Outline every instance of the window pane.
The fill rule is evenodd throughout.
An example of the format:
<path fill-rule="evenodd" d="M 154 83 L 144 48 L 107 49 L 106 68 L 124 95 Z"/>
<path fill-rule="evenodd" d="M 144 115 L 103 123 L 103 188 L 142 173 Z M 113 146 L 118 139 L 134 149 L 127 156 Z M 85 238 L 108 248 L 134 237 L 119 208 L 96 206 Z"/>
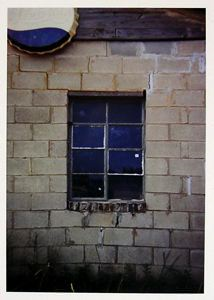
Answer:
<path fill-rule="evenodd" d="M 140 126 L 109 126 L 109 147 L 112 148 L 141 148 L 142 146 L 142 127 Z"/>
<path fill-rule="evenodd" d="M 142 152 L 140 151 L 109 151 L 109 172 L 112 173 L 128 173 L 133 174 L 133 173 L 137 174 L 141 174 L 142 172 Z"/>
<path fill-rule="evenodd" d="M 106 106 L 104 102 L 98 102 L 94 101 L 90 102 L 89 101 L 85 102 L 86 101 L 82 102 L 74 102 L 73 105 L 73 122 L 78 122 L 83 123 L 81 122 L 101 123 L 105 123 L 106 117 Z"/>
<path fill-rule="evenodd" d="M 102 150 L 73 150 L 73 172 L 76 173 L 103 173 L 104 171 L 104 151 Z"/>
<path fill-rule="evenodd" d="M 104 145 L 104 127 L 86 126 L 79 126 L 75 125 L 77 126 L 73 126 L 73 146 L 76 147 L 103 147 Z"/>
<path fill-rule="evenodd" d="M 109 104 L 109 117 L 108 121 L 111 123 L 141 123 L 142 121 L 142 106 L 141 102 L 125 102 L 121 101 L 119 102 L 113 102 Z"/>
<path fill-rule="evenodd" d="M 72 179 L 72 196 L 75 197 L 89 197 L 94 198 L 98 197 L 99 198 L 103 198 L 104 196 L 104 176 L 102 175 L 73 175 Z"/>
<path fill-rule="evenodd" d="M 108 176 L 108 188 L 109 186 L 108 194 L 108 198 L 111 199 L 142 199 L 142 177 L 140 176 L 120 176 L 114 175 L 112 176 Z"/>

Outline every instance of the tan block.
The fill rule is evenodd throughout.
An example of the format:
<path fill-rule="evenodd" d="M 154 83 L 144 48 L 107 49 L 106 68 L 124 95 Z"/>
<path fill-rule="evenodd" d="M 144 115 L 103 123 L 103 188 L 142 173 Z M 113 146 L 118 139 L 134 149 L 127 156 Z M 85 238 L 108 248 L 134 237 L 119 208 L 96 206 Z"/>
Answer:
<path fill-rule="evenodd" d="M 156 90 L 147 95 L 146 105 L 147 107 L 160 106 L 166 107 L 171 105 L 171 92 L 169 92 L 162 90 Z"/>
<path fill-rule="evenodd" d="M 17 123 L 46 123 L 50 121 L 50 112 L 49 108 L 39 107 L 18 107 L 16 108 L 15 119 Z"/>
<path fill-rule="evenodd" d="M 72 73 L 50 73 L 52 74 L 48 74 L 48 88 L 51 89 L 65 89 L 76 90 L 80 90 L 81 78 L 80 74 Z"/>
<path fill-rule="evenodd" d="M 13 88 L 22 89 L 46 89 L 47 87 L 47 80 L 46 75 L 45 73 L 29 72 L 14 72 L 12 78 L 12 86 Z"/>
<path fill-rule="evenodd" d="M 194 141 L 204 141 L 205 139 L 205 126 L 203 125 L 188 125 L 180 124 L 176 125 L 172 124 L 170 130 L 171 128 L 170 135 L 172 140 Z"/>
<path fill-rule="evenodd" d="M 185 107 L 192 106 L 203 106 L 204 104 L 205 99 L 205 95 L 204 91 L 191 91 L 185 90 L 187 91 L 174 90 L 172 93 L 172 105 L 177 106 L 187 106 Z"/>
<path fill-rule="evenodd" d="M 85 245 L 96 244 L 98 243 L 99 231 L 101 230 L 98 228 L 69 228 L 67 229 L 66 230 L 66 242 L 68 245 L 77 244 Z"/>
<path fill-rule="evenodd" d="M 61 246 L 65 245 L 65 229 L 60 229 L 62 228 L 56 229 L 52 229 L 40 229 L 32 230 L 31 233 L 31 244 L 34 245 L 34 241 L 36 240 L 38 246 Z"/>
<path fill-rule="evenodd" d="M 10 141 L 8 142 L 7 143 L 7 157 L 13 157 L 14 149 L 13 143 L 14 142 Z"/>
<path fill-rule="evenodd" d="M 190 142 L 189 145 L 189 157 L 192 158 L 205 158 L 205 143 L 203 142 Z"/>
<path fill-rule="evenodd" d="M 14 228 L 28 228 L 43 227 L 47 227 L 48 225 L 48 212 L 32 212 L 28 211 L 30 212 L 15 212 L 14 215 Z"/>
<path fill-rule="evenodd" d="M 199 231 L 200 232 L 184 231 L 178 230 L 174 230 L 172 233 L 171 237 L 172 247 L 181 248 L 186 248 L 195 249 L 193 248 L 199 249 L 203 249 L 204 247 L 204 233 Z"/>
<path fill-rule="evenodd" d="M 65 106 L 67 103 L 67 92 L 65 91 L 51 90 L 48 90 L 44 91 L 34 91 L 33 96 L 33 105 L 36 106 Z"/>
<path fill-rule="evenodd" d="M 182 184 L 181 180 L 179 176 L 146 176 L 145 183 L 146 183 L 145 188 L 145 192 L 149 192 L 172 193 L 179 193 L 181 192 Z"/>
<path fill-rule="evenodd" d="M 66 157 L 67 153 L 67 142 L 63 141 L 51 141 L 50 144 L 50 156 L 53 157 Z"/>
<path fill-rule="evenodd" d="M 19 67 L 19 56 L 15 55 L 8 55 L 7 60 L 7 72 L 9 72 L 9 73 L 18 71 Z"/>
<path fill-rule="evenodd" d="M 189 123 L 192 124 L 205 124 L 205 109 L 203 108 L 191 108 L 189 112 Z"/>
<path fill-rule="evenodd" d="M 31 126 L 28 124 L 8 124 L 7 133 L 7 139 L 10 140 L 31 140 L 32 138 L 32 133 Z"/>
<path fill-rule="evenodd" d="M 168 210 L 169 208 L 169 195 L 167 194 L 162 194 L 156 193 L 158 194 L 152 193 L 145 193 L 145 199 L 148 211 L 149 210 Z"/>
<path fill-rule="evenodd" d="M 81 57 L 75 56 L 56 56 L 55 59 L 54 63 L 55 67 L 55 72 L 69 72 L 76 73 L 88 72 L 88 70 L 89 58 L 87 57 L 79 56 Z"/>
<path fill-rule="evenodd" d="M 180 157 L 180 143 L 178 142 L 164 141 L 166 142 L 161 141 L 155 142 L 156 141 L 146 142 L 146 155 L 147 159 L 149 157 L 153 158 L 154 157 L 161 157 L 159 158 L 166 157 Z"/>
<path fill-rule="evenodd" d="M 26 175 L 30 174 L 30 161 L 29 159 L 13 158 L 9 158 L 7 161 L 7 174 L 10 175 Z"/>
<path fill-rule="evenodd" d="M 204 230 L 205 222 L 205 217 L 204 213 L 191 213 L 190 218 L 190 228 L 194 230 Z"/>
<path fill-rule="evenodd" d="M 146 165 L 145 171 L 147 175 L 166 175 L 168 172 L 168 167 L 167 160 L 165 159 L 156 159 L 148 158 L 147 157 L 145 167 Z"/>
<path fill-rule="evenodd" d="M 46 176 L 18 176 L 16 177 L 15 178 L 15 192 L 48 192 L 49 190 L 49 178 Z"/>
<path fill-rule="evenodd" d="M 66 159 L 64 158 L 33 158 L 32 161 L 32 174 L 66 174 Z"/>
<path fill-rule="evenodd" d="M 14 123 L 15 121 L 15 108 L 11 106 L 10 106 L 8 107 L 7 108 L 7 123 Z"/>
<path fill-rule="evenodd" d="M 69 56 L 73 55 L 76 56 L 95 56 L 93 55 L 102 56 L 106 56 L 107 52 L 106 42 L 102 41 L 76 41 L 73 43 L 71 43 L 67 46 L 69 47 L 64 47 L 63 49 L 59 51 L 57 57 L 60 55 L 64 56 L 68 55 Z"/>
<path fill-rule="evenodd" d="M 131 57 L 123 58 L 123 73 L 141 73 L 154 72 L 156 68 L 156 60 L 154 56 L 149 57 L 137 58 Z"/>
<path fill-rule="evenodd" d="M 8 89 L 7 96 L 7 105 L 26 106 L 31 106 L 32 104 L 32 91 L 26 90 L 20 90 Z"/>
<path fill-rule="evenodd" d="M 120 74 L 116 76 L 116 81 L 115 79 L 116 85 L 116 90 L 121 91 L 142 91 L 146 89 L 148 89 L 149 76 L 144 74 Z"/>
<path fill-rule="evenodd" d="M 192 90 L 205 90 L 206 88 L 205 75 L 203 74 L 194 74 L 190 75 L 187 75 L 187 89 Z"/>
<path fill-rule="evenodd" d="M 123 213 L 122 216 L 120 224 L 119 222 L 119 227 L 126 227 L 143 228 L 151 228 L 153 225 L 153 216 L 152 212 L 147 212 L 143 214 L 137 214 L 134 216 L 133 216 L 129 213 Z"/>
<path fill-rule="evenodd" d="M 8 73 L 7 76 L 7 87 L 8 89 L 12 88 L 12 73 Z"/>
<path fill-rule="evenodd" d="M 50 227 L 73 227 L 77 226 L 81 227 L 83 225 L 81 224 L 82 214 L 78 212 L 69 211 L 67 210 L 63 210 L 61 211 L 51 211 L 50 218 Z"/>
<path fill-rule="evenodd" d="M 177 55 L 184 56 L 193 55 L 191 54 L 198 53 L 204 53 L 205 51 L 205 42 L 203 41 L 178 41 L 180 42 L 176 42 L 177 50 Z"/>
<path fill-rule="evenodd" d="M 116 247 L 108 246 L 101 247 L 93 246 L 86 246 L 85 249 L 86 258 L 86 262 L 91 263 L 91 262 L 96 263 L 109 263 L 114 264 L 116 255 Z"/>
<path fill-rule="evenodd" d="M 152 249 L 139 247 L 119 247 L 118 250 L 118 262 L 120 263 L 139 264 L 151 264 L 152 260 Z"/>
<path fill-rule="evenodd" d="M 21 229 L 17 229 L 15 230 L 9 230 L 8 233 L 8 246 L 11 247 L 24 247 L 29 246 L 30 238 L 30 231 L 28 230 Z"/>
<path fill-rule="evenodd" d="M 47 157 L 48 155 L 48 142 L 44 141 L 21 141 L 16 141 L 18 142 L 14 142 L 14 157 Z"/>
<path fill-rule="evenodd" d="M 7 210 L 11 210 L 15 211 L 20 210 L 30 210 L 31 208 L 31 194 L 27 193 L 8 193 L 7 196 Z"/>
<path fill-rule="evenodd" d="M 181 158 L 189 158 L 189 143 L 187 142 L 181 142 Z"/>
<path fill-rule="evenodd" d="M 7 187 L 7 192 L 13 192 L 14 190 L 14 176 L 8 176 L 7 174 L 7 181 L 6 179 L 7 183 L 6 181 Z"/>
<path fill-rule="evenodd" d="M 52 123 L 56 123 L 67 124 L 67 107 L 53 107 L 51 111 L 51 121 Z"/>
<path fill-rule="evenodd" d="M 141 229 L 137 230 L 137 234 L 135 238 L 135 244 L 136 246 L 157 247 L 168 247 L 169 245 L 169 231 L 167 230 L 165 230 L 149 229 L 139 230 Z"/>
<path fill-rule="evenodd" d="M 174 211 L 187 211 L 185 212 L 191 211 L 200 212 L 204 212 L 205 208 L 205 197 L 200 195 L 191 195 L 191 196 L 172 194 L 171 197 L 171 210 Z"/>
<path fill-rule="evenodd" d="M 68 264 L 77 263 L 82 263 L 84 258 L 84 251 L 83 246 L 74 246 L 64 247 L 60 246 L 60 247 L 51 248 L 50 251 L 50 256 L 53 257 L 55 253 L 56 257 L 55 261 L 58 263 Z M 57 252 L 57 256 L 56 254 Z"/>
<path fill-rule="evenodd" d="M 184 58 L 165 57 L 159 57 L 158 60 L 157 70 L 158 72 L 167 73 L 189 73 L 191 68 L 190 59 Z"/>
<path fill-rule="evenodd" d="M 180 90 L 186 89 L 186 79 L 184 74 L 155 74 L 154 77 L 154 88 L 157 89 L 168 89 L 166 88 L 175 89 L 182 89 Z"/>
<path fill-rule="evenodd" d="M 205 178 L 202 176 L 197 176 L 192 177 L 192 194 L 200 194 L 204 195 L 205 193 Z M 184 178 L 183 181 L 183 187 L 184 191 L 182 192 L 187 193 L 186 180 L 186 178 Z"/>
<path fill-rule="evenodd" d="M 23 71 L 52 71 L 53 67 L 53 58 L 51 55 L 39 56 L 30 56 L 24 55 L 26 56 L 20 56 L 20 69 Z"/>
<path fill-rule="evenodd" d="M 67 125 L 63 124 L 39 124 L 37 125 L 33 125 L 33 139 L 36 140 L 67 140 Z"/>
<path fill-rule="evenodd" d="M 90 226 L 94 226 L 98 227 L 102 226 L 103 227 L 113 227 L 115 226 L 112 221 L 113 219 L 113 213 L 103 214 L 105 213 L 94 213 L 96 214 L 91 214 L 90 219 Z"/>
<path fill-rule="evenodd" d="M 133 243 L 132 229 L 120 229 L 116 228 L 112 229 L 113 228 L 106 228 L 104 232 L 104 244 L 107 245 L 132 245 Z"/>
<path fill-rule="evenodd" d="M 67 197 L 66 193 L 35 193 L 33 194 L 32 195 L 32 210 L 61 210 L 66 209 L 67 205 L 66 199 Z"/>
<path fill-rule="evenodd" d="M 114 76 L 110 74 L 83 74 L 82 81 L 82 90 L 95 91 L 110 91 L 114 90 Z"/>
<path fill-rule="evenodd" d="M 121 73 L 122 69 L 122 58 L 112 57 L 92 57 L 90 58 L 89 71 L 92 73 Z"/>
<path fill-rule="evenodd" d="M 150 124 L 146 125 L 146 141 L 155 140 L 153 141 L 164 140 L 168 140 L 168 126 L 166 125 L 148 125 Z"/>
<path fill-rule="evenodd" d="M 172 264 L 176 266 L 188 266 L 189 260 L 189 251 L 185 249 L 180 249 L 162 248 L 155 248 L 154 251 L 154 264 L 157 265 L 163 266 L 164 264 L 164 259 L 163 261 L 164 254 L 166 259 L 166 264 L 167 266 L 171 266 Z"/>
<path fill-rule="evenodd" d="M 59 176 L 50 176 L 50 191 L 53 192 L 67 192 L 67 176 L 61 175 L 57 175 Z"/>
<path fill-rule="evenodd" d="M 165 107 L 164 108 L 160 107 L 153 107 L 151 108 L 147 108 L 146 113 L 146 122 L 149 123 L 186 123 L 186 118 L 183 117 L 184 110 L 179 108 Z"/>
<path fill-rule="evenodd" d="M 169 162 L 169 174 L 174 175 L 182 175 L 189 176 L 187 175 L 194 176 L 203 176 L 205 172 L 205 164 L 203 159 L 170 159 Z"/>
<path fill-rule="evenodd" d="M 188 229 L 189 225 L 189 218 L 188 213 L 182 212 L 154 212 L 154 228 L 175 229 Z"/>

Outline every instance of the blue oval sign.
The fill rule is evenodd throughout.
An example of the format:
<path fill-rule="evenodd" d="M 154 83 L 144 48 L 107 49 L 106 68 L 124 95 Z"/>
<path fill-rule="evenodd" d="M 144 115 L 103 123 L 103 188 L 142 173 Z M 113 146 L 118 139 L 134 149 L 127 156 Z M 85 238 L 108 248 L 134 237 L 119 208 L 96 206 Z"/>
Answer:
<path fill-rule="evenodd" d="M 73 8 L 8 8 L 8 39 L 10 44 L 21 50 L 31 53 L 35 53 L 40 54 L 49 53 L 61 48 L 70 41 L 72 37 L 76 34 L 77 23 L 78 17 L 77 10 Z"/>

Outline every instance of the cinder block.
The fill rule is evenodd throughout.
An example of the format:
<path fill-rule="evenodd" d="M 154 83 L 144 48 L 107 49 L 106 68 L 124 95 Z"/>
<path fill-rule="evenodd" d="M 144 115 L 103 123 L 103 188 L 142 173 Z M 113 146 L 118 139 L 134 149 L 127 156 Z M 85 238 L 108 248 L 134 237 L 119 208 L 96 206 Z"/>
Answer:
<path fill-rule="evenodd" d="M 36 124 L 38 125 L 33 125 L 33 139 L 36 140 L 67 140 L 67 125 L 65 124 Z"/>
<path fill-rule="evenodd" d="M 167 105 L 167 107 L 171 105 L 171 92 L 170 92 L 166 90 L 155 90 L 151 93 L 147 94 L 146 106 L 149 107 L 163 107 L 161 106 L 166 107 Z"/>
<path fill-rule="evenodd" d="M 15 158 L 8 158 L 7 163 L 7 174 L 10 175 L 26 175 L 30 174 L 30 161 L 29 159 Z"/>
<path fill-rule="evenodd" d="M 65 141 L 51 141 L 50 144 L 50 156 L 53 157 L 66 157 L 67 153 L 67 142 Z"/>
<path fill-rule="evenodd" d="M 14 73 L 8 73 L 7 76 L 7 87 L 8 89 L 12 88 L 12 74 Z"/>
<path fill-rule="evenodd" d="M 187 175 L 198 176 L 203 176 L 205 172 L 205 167 L 204 160 L 202 159 L 170 159 L 169 162 L 169 174 L 174 175 L 182 175 L 189 176 Z"/>
<path fill-rule="evenodd" d="M 19 248 L 14 248 L 13 251 L 13 264 L 16 265 L 27 265 L 32 264 L 36 262 L 35 260 L 34 249 L 32 248 L 26 247 L 23 247 Z"/>
<path fill-rule="evenodd" d="M 48 123 L 50 120 L 50 113 L 49 108 L 39 107 L 18 107 L 16 108 L 15 119 L 17 123 Z"/>
<path fill-rule="evenodd" d="M 7 192 L 13 192 L 14 190 L 14 176 L 8 176 L 7 174 L 7 183 L 6 181 L 7 185 Z"/>
<path fill-rule="evenodd" d="M 180 249 L 162 248 L 155 248 L 154 251 L 154 264 L 163 266 L 164 262 L 164 255 L 166 259 L 166 265 L 169 266 L 173 265 L 174 266 L 188 266 L 189 264 L 189 251 L 185 249 Z"/>
<path fill-rule="evenodd" d="M 46 89 L 47 87 L 47 76 L 45 73 L 29 72 L 14 72 L 12 78 L 12 86 L 13 88 L 22 89 Z"/>
<path fill-rule="evenodd" d="M 146 161 L 145 168 L 147 176 L 148 175 L 166 175 L 168 172 L 168 164 L 166 159 L 162 159 L 154 158 L 156 159 L 151 158 L 147 158 Z"/>
<path fill-rule="evenodd" d="M 48 176 L 16 176 L 15 179 L 15 192 L 48 192 L 49 190 L 49 180 Z"/>
<path fill-rule="evenodd" d="M 8 106 L 12 105 L 21 106 L 31 106 L 32 104 L 32 91 L 26 90 L 22 90 L 8 89 L 7 94 L 7 104 Z"/>
<path fill-rule="evenodd" d="M 170 135 L 172 140 L 194 141 L 204 141 L 205 139 L 205 126 L 203 125 L 194 125 L 176 124 L 178 125 L 172 124 L 170 130 Z"/>
<path fill-rule="evenodd" d="M 147 56 L 149 57 L 144 56 L 141 58 L 128 57 L 123 59 L 123 73 L 146 73 L 151 72 L 156 70 L 156 60 L 154 56 Z"/>
<path fill-rule="evenodd" d="M 80 74 L 72 73 L 67 73 L 63 72 L 65 73 L 52 73 L 48 74 L 48 88 L 51 89 L 63 89 L 76 90 L 80 90 L 80 83 L 81 79 Z"/>
<path fill-rule="evenodd" d="M 145 199 L 148 211 L 149 210 L 168 210 L 169 208 L 169 195 L 167 194 L 162 194 L 156 193 L 158 194 L 152 193 L 145 193 Z"/>
<path fill-rule="evenodd" d="M 190 112 L 189 113 L 189 123 L 192 124 L 205 124 L 205 109 L 203 108 L 191 108 Z"/>
<path fill-rule="evenodd" d="M 204 53 L 205 51 L 205 42 L 203 41 L 178 41 L 180 42 L 176 42 L 177 48 L 177 55 L 183 56 L 187 56 L 191 55 L 195 53 Z"/>
<path fill-rule="evenodd" d="M 146 89 L 148 89 L 149 76 L 144 73 L 140 74 L 122 74 L 116 75 L 115 84 L 116 82 L 116 90 L 119 91 L 142 91 Z"/>
<path fill-rule="evenodd" d="M 154 212 L 154 226 L 155 228 L 182 229 L 188 229 L 189 225 L 189 217 L 188 213 L 182 212 Z"/>
<path fill-rule="evenodd" d="M 52 123 L 56 123 L 67 124 L 68 119 L 67 118 L 67 107 L 53 107 L 51 111 L 51 121 Z"/>
<path fill-rule="evenodd" d="M 97 74 L 83 74 L 82 79 L 82 90 L 95 91 L 113 91 L 115 88 L 114 80 L 114 76 L 111 74 L 105 74 L 99 73 L 101 74 L 95 73 Z"/>
<path fill-rule="evenodd" d="M 85 249 L 85 261 L 88 263 L 109 263 L 113 264 L 115 263 L 116 251 L 115 247 L 109 246 L 100 247 L 94 246 L 86 246 Z"/>
<path fill-rule="evenodd" d="M 181 191 L 182 185 L 181 178 L 178 176 L 146 176 L 145 183 L 146 181 L 146 186 L 145 190 L 146 192 L 173 193 L 180 193 Z"/>
<path fill-rule="evenodd" d="M 192 177 L 192 193 L 195 194 L 205 194 L 205 178 L 203 177 Z"/>
<path fill-rule="evenodd" d="M 100 228 L 70 228 L 66 230 L 66 242 L 68 245 L 77 244 L 84 245 L 89 245 L 98 244 L 98 240 Z"/>
<path fill-rule="evenodd" d="M 122 71 L 122 58 L 114 57 L 92 57 L 90 58 L 89 71 L 92 73 L 121 73 Z"/>
<path fill-rule="evenodd" d="M 146 145 L 146 157 L 161 157 L 159 158 L 168 157 L 180 157 L 180 144 L 179 142 L 163 141 L 165 142 L 161 141 L 155 142 L 157 141 L 153 141 L 151 142 L 147 142 Z"/>
<path fill-rule="evenodd" d="M 17 141 L 15 142 L 14 143 L 14 157 L 47 157 L 48 155 L 48 142 L 44 141 Z"/>
<path fill-rule="evenodd" d="M 7 123 L 14 123 L 15 121 L 15 108 L 11 106 L 10 106 L 8 107 L 7 108 Z"/>
<path fill-rule="evenodd" d="M 6 222 L 7 223 L 6 226 L 7 229 L 11 229 L 13 226 L 13 213 L 11 211 L 7 211 Z"/>
<path fill-rule="evenodd" d="M 190 142 L 189 145 L 189 157 L 192 158 L 205 158 L 205 143 L 203 142 Z"/>
<path fill-rule="evenodd" d="M 7 131 L 7 139 L 10 140 L 31 140 L 32 138 L 32 132 L 31 125 L 27 124 L 8 124 Z"/>
<path fill-rule="evenodd" d="M 172 247 L 182 248 L 199 249 L 203 249 L 204 247 L 204 233 L 200 231 L 196 232 L 197 231 L 179 231 L 176 230 L 172 232 L 171 237 L 171 243 Z"/>
<path fill-rule="evenodd" d="M 51 259 L 56 263 L 79 263 L 83 262 L 84 253 L 83 250 L 83 246 L 71 246 L 67 247 L 51 247 L 50 250 L 50 257 L 54 257 Z"/>
<path fill-rule="evenodd" d="M 144 42 L 143 44 L 144 48 L 144 52 L 146 53 L 157 54 L 172 54 L 173 48 L 174 48 L 174 44 L 171 42 L 166 41 L 160 42 L 160 40 L 157 44 L 157 42 Z"/>
<path fill-rule="evenodd" d="M 168 140 L 168 126 L 166 125 L 152 125 L 148 124 L 147 126 L 146 124 L 146 141 L 155 140 L 155 141 L 160 140 Z"/>
<path fill-rule="evenodd" d="M 95 213 L 90 215 L 90 221 L 89 225 L 91 226 L 100 227 L 113 227 L 115 226 L 113 222 L 113 217 L 114 219 L 113 213 Z"/>
<path fill-rule="evenodd" d="M 188 73 L 192 70 L 191 69 L 190 59 L 186 58 L 177 58 L 169 56 L 167 57 L 159 57 L 158 60 L 157 70 L 158 72 L 167 73 Z"/>
<path fill-rule="evenodd" d="M 169 231 L 167 230 L 148 229 L 143 229 L 145 230 L 137 230 L 137 232 L 135 238 L 135 244 L 136 246 L 155 247 L 169 247 Z"/>
<path fill-rule="evenodd" d="M 190 228 L 194 230 L 204 230 L 205 222 L 205 218 L 204 213 L 191 213 L 190 218 Z"/>
<path fill-rule="evenodd" d="M 47 227 L 48 225 L 48 212 L 41 212 L 43 211 L 38 212 L 32 211 L 24 212 L 14 212 L 14 228 L 28 228 Z"/>
<path fill-rule="evenodd" d="M 37 230 L 32 230 L 31 235 L 31 245 L 44 246 L 61 246 L 65 245 L 65 229 L 35 229 Z"/>
<path fill-rule="evenodd" d="M 160 73 L 154 75 L 154 88 L 157 89 L 165 89 L 169 88 L 172 89 L 176 89 L 181 90 L 186 89 L 186 79 L 184 74 L 160 74 Z"/>
<path fill-rule="evenodd" d="M 191 196 L 172 194 L 171 197 L 171 210 L 174 211 L 187 211 L 204 212 L 205 208 L 205 197 L 200 195 L 191 195 Z"/>
<path fill-rule="evenodd" d="M 146 122 L 149 123 L 186 123 L 186 122 L 185 118 L 181 118 L 181 114 L 184 113 L 184 109 L 168 107 L 154 107 L 152 108 L 147 108 L 146 113 Z"/>
<path fill-rule="evenodd" d="M 54 90 L 47 90 L 43 91 L 34 91 L 33 96 L 33 105 L 36 106 L 65 106 L 67 103 L 67 93 L 66 91 Z"/>
<path fill-rule="evenodd" d="M 187 89 L 192 90 L 204 90 L 206 89 L 205 74 L 190 74 L 192 75 L 187 75 Z"/>
<path fill-rule="evenodd" d="M 74 43 L 70 43 L 69 46 L 64 48 L 57 53 L 60 54 L 55 57 L 58 57 L 59 55 L 66 56 L 84 56 L 82 57 L 89 56 L 96 56 L 94 55 L 101 56 L 106 56 L 106 42 L 104 41 L 75 41 Z"/>
<path fill-rule="evenodd" d="M 204 251 L 200 250 L 192 250 L 190 253 L 190 265 L 196 267 L 204 267 Z"/>
<path fill-rule="evenodd" d="M 66 160 L 65 158 L 33 158 L 32 161 L 32 174 L 66 174 L 67 169 Z"/>
<path fill-rule="evenodd" d="M 118 250 L 118 262 L 120 263 L 139 264 L 151 264 L 152 262 L 152 249 L 148 248 L 138 247 L 119 247 Z"/>
<path fill-rule="evenodd" d="M 55 68 L 55 72 L 69 72 L 76 73 L 88 72 L 89 57 L 79 56 L 57 56 L 56 54 L 54 64 Z"/>
<path fill-rule="evenodd" d="M 10 73 L 18 71 L 19 67 L 19 56 L 17 55 L 8 55 L 7 58 L 7 72 Z"/>
<path fill-rule="evenodd" d="M 35 56 L 24 55 L 26 56 L 20 56 L 20 70 L 23 71 L 43 71 L 45 72 L 52 71 L 53 67 L 53 58 L 51 55 L 39 56 L 33 55 Z"/>
<path fill-rule="evenodd" d="M 35 193 L 33 194 L 32 195 L 32 210 L 59 210 L 66 209 L 67 205 L 66 199 L 67 197 L 66 193 Z"/>
<path fill-rule="evenodd" d="M 182 91 L 184 90 L 176 90 L 172 91 L 172 105 L 177 106 L 183 106 L 187 107 L 196 106 L 204 106 L 205 96 L 205 95 L 204 91 L 188 90 Z"/>
<path fill-rule="evenodd" d="M 113 55 L 126 56 L 139 56 L 141 53 L 143 44 L 139 42 L 126 42 L 122 41 L 124 42 L 108 42 L 107 45 L 107 55 L 109 56 Z"/>
<path fill-rule="evenodd" d="M 9 248 L 12 247 L 26 247 L 30 245 L 30 232 L 29 230 L 21 229 L 17 229 L 15 230 L 8 230 L 7 235 L 7 244 Z"/>
<path fill-rule="evenodd" d="M 107 245 L 127 245 L 125 246 L 132 245 L 133 243 L 132 229 L 120 229 L 116 228 L 112 229 L 113 228 L 106 228 L 104 234 L 104 244 Z"/>
<path fill-rule="evenodd" d="M 181 158 L 189 158 L 189 143 L 187 142 L 181 142 Z"/>
<path fill-rule="evenodd" d="M 50 191 L 53 192 L 67 192 L 67 176 L 59 175 L 55 175 L 57 176 L 50 176 Z"/>
<path fill-rule="evenodd" d="M 10 210 L 15 210 L 13 211 L 20 210 L 30 210 L 31 208 L 31 194 L 25 193 L 8 193 L 7 196 L 7 209 Z"/>
<path fill-rule="evenodd" d="M 8 159 L 9 157 L 13 157 L 14 149 L 14 145 L 12 141 L 8 141 L 7 144 L 7 155 Z"/>
<path fill-rule="evenodd" d="M 81 227 L 82 225 L 81 221 L 83 217 L 82 213 L 65 210 L 61 211 L 51 211 L 50 220 L 50 226 L 53 227 L 70 227 L 77 226 Z"/>
<path fill-rule="evenodd" d="M 119 227 L 123 227 L 146 228 L 151 228 L 153 225 L 153 216 L 152 212 L 148 212 L 141 214 L 137 214 L 134 216 L 133 216 L 129 213 L 123 213 L 122 216 L 120 224 L 119 222 Z"/>

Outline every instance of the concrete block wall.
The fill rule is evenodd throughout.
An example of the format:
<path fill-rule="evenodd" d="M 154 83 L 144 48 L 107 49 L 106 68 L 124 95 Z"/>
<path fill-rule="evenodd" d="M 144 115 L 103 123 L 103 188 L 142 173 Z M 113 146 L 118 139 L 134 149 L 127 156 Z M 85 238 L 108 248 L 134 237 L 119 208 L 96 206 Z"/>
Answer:
<path fill-rule="evenodd" d="M 44 264 L 53 260 L 63 268 L 90 264 L 96 270 L 101 262 L 104 270 L 123 271 L 126 264 L 130 264 L 138 276 L 143 276 L 143 264 L 151 264 L 153 272 L 158 272 L 163 264 L 163 253 L 170 254 L 166 263 L 170 265 L 176 258 L 176 267 L 182 269 L 191 269 L 193 275 L 201 279 L 203 273 L 204 227 L 204 198 L 205 120 L 205 41 L 167 42 L 81 42 L 74 41 L 56 53 L 42 56 L 32 56 L 17 51 L 9 46 L 8 51 L 8 113 L 7 146 L 8 162 L 7 166 L 8 250 L 8 266 L 21 272 L 22 268 L 32 263 Z M 82 224 L 83 214 L 66 210 L 67 174 L 66 166 L 67 114 L 67 91 L 142 91 L 147 91 L 146 104 L 146 129 L 145 140 L 146 146 L 145 169 L 145 197 L 148 211 L 134 216 L 128 213 L 123 213 L 118 227 L 114 228 L 114 213 L 94 213 L 89 216 L 89 225 L 84 228 Z M 100 226 L 104 228 L 103 248 L 98 246 Z M 191 177 L 191 192 L 188 196 L 188 177 Z"/>

